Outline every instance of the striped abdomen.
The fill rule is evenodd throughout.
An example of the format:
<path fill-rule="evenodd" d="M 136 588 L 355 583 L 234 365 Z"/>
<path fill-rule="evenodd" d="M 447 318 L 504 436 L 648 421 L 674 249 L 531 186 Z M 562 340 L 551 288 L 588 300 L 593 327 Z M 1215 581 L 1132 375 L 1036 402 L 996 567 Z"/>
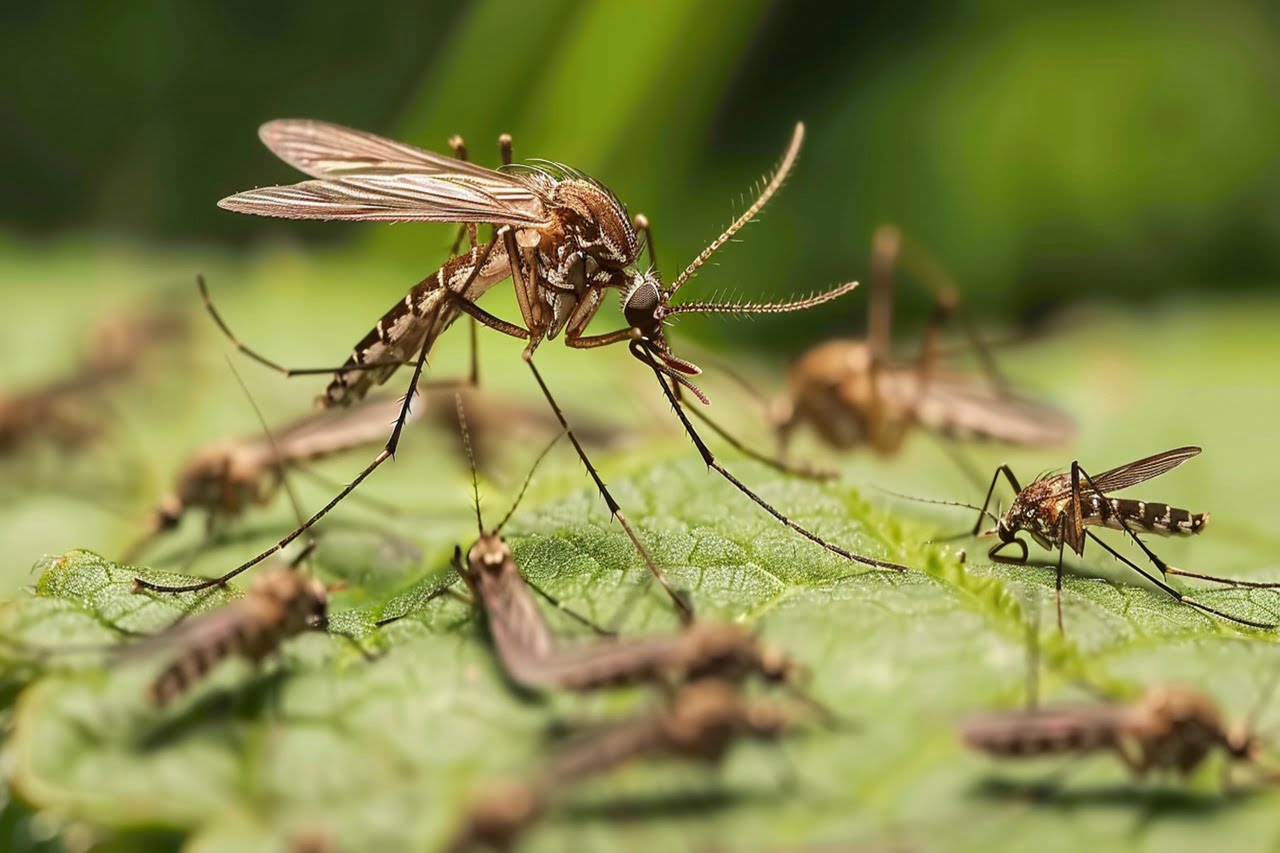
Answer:
<path fill-rule="evenodd" d="M 1167 504 L 1122 498 L 1101 498 L 1096 494 L 1091 494 L 1084 498 L 1082 513 L 1085 524 L 1102 526 L 1114 529 L 1122 529 L 1122 520 L 1131 530 L 1166 535 L 1191 535 L 1199 533 L 1209 521 L 1210 513 L 1194 513 Z"/>
<path fill-rule="evenodd" d="M 214 668 L 233 654 L 240 654 L 255 660 L 259 659 L 278 642 L 277 632 L 270 628 L 253 627 L 242 619 L 233 619 L 220 626 L 217 632 L 199 632 L 178 654 L 150 685 L 148 696 L 153 705 L 161 707 L 180 697 L 206 677 Z"/>
<path fill-rule="evenodd" d="M 449 303 L 443 292 L 446 286 L 473 302 L 511 273 L 503 243 L 494 243 L 486 262 L 464 290 L 463 286 L 471 276 L 485 247 L 479 247 L 449 260 L 434 273 L 413 287 L 406 296 L 385 313 L 375 326 L 354 348 L 344 367 L 386 363 L 383 367 L 367 370 L 344 370 L 336 372 L 319 401 L 323 407 L 344 406 L 362 398 L 373 386 L 383 384 L 403 363 L 416 360 L 424 345 L 429 350 L 436 340 L 459 316 L 459 310 Z"/>
<path fill-rule="evenodd" d="M 960 730 L 962 740 L 969 748 L 1000 758 L 1024 758 L 1096 751 L 1115 748 L 1121 733 L 1123 708 L 1109 706 L 1053 709 L 980 715 L 964 722 Z"/>

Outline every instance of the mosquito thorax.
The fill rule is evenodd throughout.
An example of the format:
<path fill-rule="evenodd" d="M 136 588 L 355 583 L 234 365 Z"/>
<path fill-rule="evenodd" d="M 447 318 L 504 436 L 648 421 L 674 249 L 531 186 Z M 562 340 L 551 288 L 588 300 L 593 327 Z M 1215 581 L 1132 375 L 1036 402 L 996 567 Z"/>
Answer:
<path fill-rule="evenodd" d="M 560 182 L 555 188 L 555 202 L 567 209 L 565 228 L 571 232 L 578 249 L 604 266 L 619 269 L 633 263 L 639 252 L 638 239 L 625 209 L 611 193 L 589 180 L 571 179 Z"/>

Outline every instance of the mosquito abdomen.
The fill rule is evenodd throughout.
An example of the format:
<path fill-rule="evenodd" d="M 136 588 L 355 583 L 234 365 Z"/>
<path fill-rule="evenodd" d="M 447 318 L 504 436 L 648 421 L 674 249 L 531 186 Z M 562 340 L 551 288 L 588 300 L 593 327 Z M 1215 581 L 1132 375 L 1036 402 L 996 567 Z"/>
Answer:
<path fill-rule="evenodd" d="M 386 367 L 370 370 L 346 370 L 337 372 L 318 401 L 322 407 L 346 406 L 364 397 L 373 386 L 385 382 L 398 368 L 400 364 L 415 359 L 424 344 L 429 348 L 457 317 L 459 312 L 443 298 L 443 288 L 449 288 L 473 301 L 510 274 L 505 248 L 500 241 L 492 247 L 482 269 L 474 271 L 482 250 L 478 248 L 449 259 L 437 271 L 421 281 L 380 318 L 377 324 L 354 348 L 345 365 L 350 367 L 390 361 Z M 462 288 L 469 278 L 472 282 L 464 294 Z"/>
<path fill-rule="evenodd" d="M 232 654 L 242 652 L 249 644 L 244 630 L 238 628 L 224 633 L 213 639 L 193 645 L 181 652 L 150 685 L 148 696 L 153 706 L 162 707 L 179 698 L 201 681 L 220 663 Z"/>
<path fill-rule="evenodd" d="M 1086 502 L 1090 517 L 1087 522 L 1115 529 L 1122 529 L 1122 520 L 1131 528 L 1161 535 L 1197 535 L 1208 524 L 1210 513 L 1195 513 L 1163 503 L 1151 502 L 1122 498 L 1106 498 L 1104 507 L 1095 494 Z"/>
<path fill-rule="evenodd" d="M 1113 748 L 1117 739 L 1117 729 L 1109 715 L 1101 716 L 1090 712 L 1075 713 L 1065 711 L 1048 713 L 1026 712 L 986 715 L 965 722 L 961 727 L 961 738 L 969 748 L 1001 758 L 1023 758 L 1072 753 L 1082 753 Z"/>

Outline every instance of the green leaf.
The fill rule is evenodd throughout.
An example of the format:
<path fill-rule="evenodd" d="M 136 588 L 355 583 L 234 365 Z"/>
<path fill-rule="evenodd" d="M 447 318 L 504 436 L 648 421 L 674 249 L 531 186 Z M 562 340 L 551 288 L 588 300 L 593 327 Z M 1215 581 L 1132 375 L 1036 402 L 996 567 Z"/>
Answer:
<path fill-rule="evenodd" d="M 1023 703 L 1028 625 L 1040 635 L 1043 692 L 1050 698 L 1086 698 L 1081 686 L 1122 698 L 1159 679 L 1181 679 L 1209 690 L 1232 719 L 1246 714 L 1277 667 L 1271 637 L 1210 618 L 1147 588 L 1100 552 L 1070 561 L 1064 592 L 1065 636 L 1054 628 L 1052 569 L 992 565 L 981 542 L 921 544 L 972 524 L 970 512 L 905 503 L 869 487 L 977 503 L 983 495 L 922 435 L 898 459 L 834 458 L 812 443 L 797 451 L 842 468 L 843 478 L 830 486 L 790 480 L 726 451 L 723 461 L 768 500 L 834 542 L 917 567 L 911 574 L 862 570 L 788 532 L 704 467 L 681 434 L 635 435 L 670 420 L 650 380 L 622 353 L 569 353 L 548 344 L 538 357 L 570 417 L 633 432 L 630 447 L 592 453 L 611 488 L 675 584 L 689 589 L 701 615 L 746 622 L 809 669 L 813 694 L 859 725 L 835 731 L 807 725 L 781 748 L 743 744 L 719 770 L 669 764 L 638 766 L 568 796 L 530 838 L 531 850 L 751 849 L 824 843 L 1016 850 L 1058 842 L 1109 849 L 1201 849 L 1229 838 L 1233 849 L 1275 846 L 1275 795 L 1222 797 L 1211 771 L 1191 782 L 1132 783 L 1112 759 L 1001 768 L 961 750 L 953 729 L 962 714 Z M 0 613 L 0 694 L 10 726 L 5 751 L 13 793 L 42 820 L 127 839 L 182 837 L 190 850 L 277 849 L 306 835 L 330 835 L 342 849 L 426 849 L 448 837 L 462 807 L 491 780 L 530 772 L 546 754 L 546 729 L 557 722 L 612 718 L 658 700 L 641 690 L 586 697 L 518 697 L 502 682 L 475 614 L 447 596 L 415 608 L 449 576 L 449 553 L 475 536 L 467 471 L 447 430 L 419 430 L 366 489 L 404 512 L 347 504 L 319 529 L 321 577 L 347 585 L 334 595 L 334 625 L 379 655 L 369 663 L 347 639 L 314 634 L 297 638 L 258 670 L 236 660 L 163 712 L 148 707 L 143 692 L 164 656 L 116 663 L 81 647 L 126 643 L 125 632 L 154 632 L 186 612 L 218 605 L 231 591 L 174 598 L 132 592 L 133 570 L 97 555 L 121 553 L 184 455 L 204 440 L 258 428 L 224 362 L 217 333 L 198 326 L 193 363 L 158 371 L 121 397 L 116 446 L 139 450 L 141 483 L 72 498 L 22 464 L 13 471 L 47 487 L 27 490 L 0 519 L 7 601 Z M 1204 456 L 1134 493 L 1214 511 L 1213 524 L 1196 541 L 1154 543 L 1174 566 L 1272 580 L 1278 575 L 1267 468 L 1275 410 L 1276 302 L 1127 316 L 1113 311 L 1050 341 L 1005 353 L 1014 379 L 1078 413 L 1080 446 L 1053 454 L 965 448 L 982 471 L 1008 460 L 1024 478 L 1077 457 L 1099 470 L 1177 444 L 1202 442 Z M 541 469 L 507 531 L 525 574 L 575 610 L 607 624 L 625 603 L 624 632 L 673 630 L 676 621 L 644 570 L 565 445 Z M 321 266 L 284 252 L 243 269 L 220 270 L 251 289 L 227 291 L 221 307 L 248 340 L 259 340 L 316 283 L 334 295 L 304 334 L 280 343 L 290 361 L 332 359 L 332 341 L 352 338 L 351 317 L 370 314 L 368 294 L 343 292 L 337 284 L 381 269 L 336 258 Z M 96 309 L 71 297 L 137 271 L 137 262 L 109 256 L 58 266 L 28 257 L 31 278 L 83 320 Z M 200 552 L 192 573 L 224 571 L 268 544 L 293 523 L 286 500 L 276 499 Z M 480 486 L 490 524 L 507 508 L 541 442 L 522 442 L 500 451 Z M 539 404 L 514 343 L 483 339 L 484 380 L 499 396 Z M 272 423 L 302 411 L 316 388 L 241 369 Z M 1202 602 L 1264 620 L 1280 617 L 1280 593 L 1196 587 Z M 718 416 L 760 445 L 768 442 L 750 404 L 712 373 L 707 378 Z M 147 559 L 177 571 L 202 537 L 195 518 Z M 448 337 L 432 367 L 440 377 L 465 364 L 462 337 Z M 345 480 L 366 461 L 360 454 L 318 466 L 327 477 Z M 300 503 L 310 511 L 330 494 L 321 484 L 298 480 Z M 778 368 L 733 356 L 766 386 L 779 382 Z M 567 642 L 585 639 L 573 621 L 547 614 Z M 1067 775 L 1033 802 L 1022 786 Z M 372 619 L 409 610 L 407 618 L 375 631 Z M 32 648 L 79 646 L 77 654 L 35 655 Z M 44 549 L 59 555 L 29 570 Z"/>

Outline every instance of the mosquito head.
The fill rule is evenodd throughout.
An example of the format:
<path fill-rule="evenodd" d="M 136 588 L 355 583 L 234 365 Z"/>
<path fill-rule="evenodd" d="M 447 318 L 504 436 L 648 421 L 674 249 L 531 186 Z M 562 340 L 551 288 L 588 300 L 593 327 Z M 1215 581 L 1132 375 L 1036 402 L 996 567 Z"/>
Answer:
<path fill-rule="evenodd" d="M 163 498 L 153 513 L 152 522 L 152 528 L 157 532 L 164 532 L 169 531 L 177 527 L 185 511 L 185 505 L 181 498 L 174 494 L 170 494 Z"/>
<path fill-rule="evenodd" d="M 495 532 L 484 532 L 476 541 L 467 552 L 467 561 L 473 571 L 479 571 L 496 572 L 512 559 L 512 552 L 509 545 L 501 535 Z"/>

